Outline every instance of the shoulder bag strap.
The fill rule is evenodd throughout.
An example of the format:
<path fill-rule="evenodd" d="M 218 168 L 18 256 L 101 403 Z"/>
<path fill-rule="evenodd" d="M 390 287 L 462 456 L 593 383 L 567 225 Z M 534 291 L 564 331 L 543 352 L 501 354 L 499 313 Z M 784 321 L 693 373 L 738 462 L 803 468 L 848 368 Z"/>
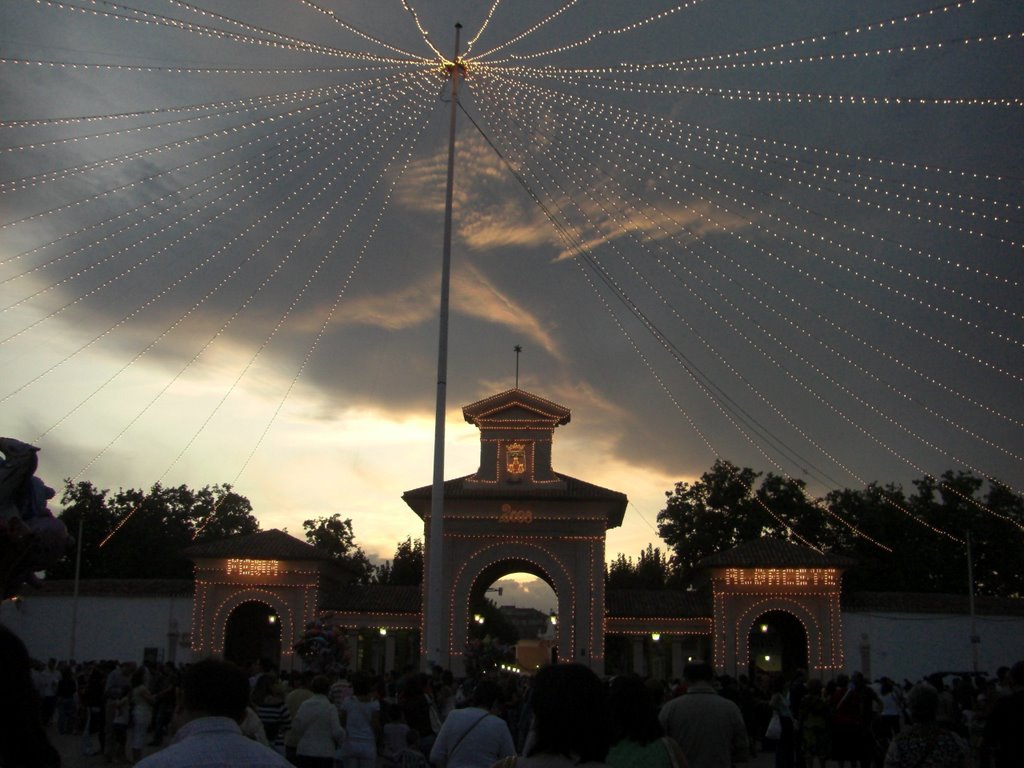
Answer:
<path fill-rule="evenodd" d="M 484 719 L 491 713 L 485 712 L 482 716 L 472 723 L 472 725 L 463 732 L 448 753 L 448 759 L 450 760 L 464 740 L 476 727 Z"/>

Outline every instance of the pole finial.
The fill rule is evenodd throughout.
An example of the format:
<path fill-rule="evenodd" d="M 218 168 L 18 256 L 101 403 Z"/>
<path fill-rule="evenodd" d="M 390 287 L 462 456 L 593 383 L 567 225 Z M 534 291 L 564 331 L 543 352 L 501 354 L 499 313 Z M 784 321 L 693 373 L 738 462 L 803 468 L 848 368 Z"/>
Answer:
<path fill-rule="evenodd" d="M 516 354 L 515 383 L 515 386 L 518 390 L 519 384 L 519 356 L 522 351 L 523 347 L 517 343 L 514 347 L 514 350 Z"/>

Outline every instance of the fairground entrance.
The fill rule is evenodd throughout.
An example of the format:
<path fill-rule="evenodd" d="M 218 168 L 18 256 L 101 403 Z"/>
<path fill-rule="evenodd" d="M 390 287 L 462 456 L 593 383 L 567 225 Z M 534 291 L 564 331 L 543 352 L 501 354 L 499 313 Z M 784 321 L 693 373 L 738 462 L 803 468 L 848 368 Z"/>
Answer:
<path fill-rule="evenodd" d="M 804 668 L 813 678 L 830 675 L 843 667 L 840 597 L 842 571 L 853 563 L 849 558 L 819 552 L 776 539 L 765 538 L 742 544 L 733 549 L 705 558 L 700 564 L 708 573 L 713 601 L 714 642 L 713 655 L 715 669 L 736 676 L 759 669 L 771 673 Z"/>
<path fill-rule="evenodd" d="M 466 673 L 474 601 L 500 575 L 516 571 L 536 575 L 551 586 L 558 598 L 557 658 L 582 662 L 602 674 L 604 670 L 604 574 L 606 530 L 621 524 L 627 501 L 625 495 L 552 471 L 552 440 L 554 429 L 570 421 L 569 409 L 516 388 L 463 407 L 464 418 L 480 430 L 480 468 L 472 475 L 445 482 L 442 582 L 446 615 L 431 618 L 423 605 L 423 639 L 428 621 L 439 621 L 444 645 L 433 654 L 458 677 Z M 425 558 L 434 557 L 430 537 L 431 486 L 405 492 L 403 499 L 425 522 Z"/>

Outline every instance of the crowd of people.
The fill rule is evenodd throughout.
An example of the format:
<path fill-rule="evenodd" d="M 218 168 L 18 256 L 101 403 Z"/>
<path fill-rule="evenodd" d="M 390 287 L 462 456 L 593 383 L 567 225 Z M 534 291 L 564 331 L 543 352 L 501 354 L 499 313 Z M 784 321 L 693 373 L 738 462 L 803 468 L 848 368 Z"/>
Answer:
<path fill-rule="evenodd" d="M 603 680 L 582 664 L 559 664 L 543 668 L 534 677 L 505 674 L 458 681 L 439 669 L 430 675 L 412 670 L 383 675 L 362 672 L 326 674 L 278 672 L 268 661 L 247 672 L 222 660 L 208 659 L 185 665 L 110 662 L 30 664 L 21 642 L 0 626 L 0 686 L 13 692 L 24 688 L 37 707 L 3 705 L 0 768 L 58 767 L 60 758 L 47 739 L 47 728 L 81 739 L 81 753 L 103 755 L 108 763 L 129 762 L 141 768 L 181 768 L 185 766 L 254 766 L 258 768 L 568 768 L 729 768 L 762 751 L 773 751 L 776 768 L 941 768 L 1019 768 L 1024 765 L 1024 661 L 992 678 L 966 676 L 898 684 L 884 677 L 870 684 L 860 673 L 824 682 L 803 676 L 742 678 L 715 676 L 707 663 L 690 663 L 681 680 L 665 683 L 629 674 Z M 12 671 L 23 657 L 25 675 Z"/>

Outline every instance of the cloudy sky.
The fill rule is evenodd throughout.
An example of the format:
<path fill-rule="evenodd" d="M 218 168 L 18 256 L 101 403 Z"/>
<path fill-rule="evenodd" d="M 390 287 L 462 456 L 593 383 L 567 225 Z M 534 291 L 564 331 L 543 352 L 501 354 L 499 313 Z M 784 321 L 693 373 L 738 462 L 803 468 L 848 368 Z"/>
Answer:
<path fill-rule="evenodd" d="M 3 366 L 0 432 L 42 446 L 40 474 L 54 486 L 67 477 L 108 488 L 231 483 L 252 501 L 261 524 L 301 535 L 303 520 L 340 512 L 371 556 L 390 558 L 398 541 L 423 532 L 400 493 L 430 483 L 448 106 L 442 59 L 453 54 L 457 21 L 469 71 L 460 91 L 449 362 L 446 477 L 470 474 L 478 464 L 477 431 L 461 419 L 461 406 L 513 386 L 519 344 L 520 386 L 571 408 L 572 422 L 555 433 L 555 469 L 629 495 L 625 525 L 609 534 L 608 554 L 634 554 L 652 541 L 665 490 L 708 469 L 717 458 L 806 480 L 810 495 L 964 469 L 1021 490 L 1024 355 L 1021 348 L 1024 5 L 929 0 L 704 0 L 428 2 L 424 0 L 226 0 L 107 2 L 10 0 L 0 5 L 0 360 Z"/>

